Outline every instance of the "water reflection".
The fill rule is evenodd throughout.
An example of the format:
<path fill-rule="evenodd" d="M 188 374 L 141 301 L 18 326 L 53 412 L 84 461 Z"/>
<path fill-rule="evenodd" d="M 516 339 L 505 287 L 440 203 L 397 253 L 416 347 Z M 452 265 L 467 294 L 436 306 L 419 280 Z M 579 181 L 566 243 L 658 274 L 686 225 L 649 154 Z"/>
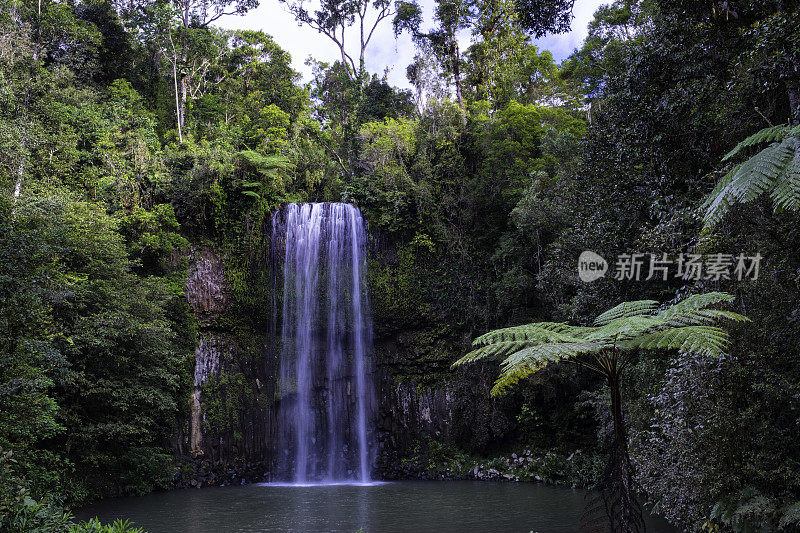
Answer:
<path fill-rule="evenodd" d="M 439 533 L 504 532 L 572 533 L 578 529 L 584 502 L 584 491 L 524 483 L 465 482 L 405 482 L 362 485 L 354 484 L 305 485 L 265 484 L 237 487 L 184 490 L 105 502 L 76 513 L 83 519 L 97 515 L 103 522 L 121 518 L 128 518 L 151 533 L 288 532 L 332 532 L 353 533 L 362 528 L 368 533 L 394 533 L 432 531 Z M 648 532 L 665 533 L 675 531 L 661 520 L 648 518 Z"/>

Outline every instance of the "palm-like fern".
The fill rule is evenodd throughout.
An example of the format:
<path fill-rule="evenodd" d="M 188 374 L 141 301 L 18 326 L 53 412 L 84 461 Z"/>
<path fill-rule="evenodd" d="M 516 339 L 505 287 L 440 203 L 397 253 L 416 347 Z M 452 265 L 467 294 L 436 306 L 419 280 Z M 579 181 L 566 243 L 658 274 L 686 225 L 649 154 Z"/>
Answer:
<path fill-rule="evenodd" d="M 715 305 L 732 301 L 732 296 L 717 292 L 692 296 L 657 313 L 658 302 L 647 300 L 623 303 L 599 315 L 592 327 L 571 326 L 563 323 L 543 322 L 496 330 L 478 337 L 473 343 L 474 349 L 456 362 L 456 366 L 484 359 L 503 359 L 501 373 L 492 390 L 493 395 L 500 394 L 521 379 L 553 362 L 571 360 L 604 374 L 622 371 L 627 363 L 626 354 L 638 350 L 672 350 L 698 352 L 713 356 L 722 354 L 728 345 L 728 333 L 717 324 L 727 321 L 745 321 L 745 317 L 734 312 L 711 308 Z"/>
<path fill-rule="evenodd" d="M 765 143 L 771 143 L 755 155 L 735 167 L 726 174 L 707 198 L 703 205 L 705 209 L 704 224 L 707 228 L 716 225 L 730 209 L 733 204 L 748 202 L 768 193 L 772 199 L 775 210 L 788 210 L 797 211 L 800 207 L 800 126 L 780 125 L 766 128 L 747 138 L 741 142 L 723 158 L 723 162 L 733 158 L 746 148 Z"/>
<path fill-rule="evenodd" d="M 241 185 L 243 189 L 242 194 L 260 199 L 268 189 L 282 191 L 285 185 L 282 178 L 284 173 L 292 168 L 292 163 L 288 157 L 281 155 L 275 155 L 265 156 L 253 151 L 247 150 L 236 153 L 236 160 L 240 164 L 246 165 L 256 171 L 262 179 L 261 181 L 243 181 Z"/>
<path fill-rule="evenodd" d="M 725 323 L 747 321 L 746 316 L 714 307 L 732 302 L 734 297 L 724 293 L 713 292 L 691 296 L 659 311 L 659 303 L 651 300 L 625 302 L 599 315 L 592 326 L 572 326 L 564 323 L 542 322 L 495 330 L 480 336 L 473 343 L 473 350 L 455 362 L 453 367 L 487 359 L 502 359 L 500 375 L 492 390 L 492 395 L 499 395 L 522 379 L 554 363 L 570 360 L 605 375 L 610 389 L 614 434 L 609 463 L 593 492 L 596 496 L 589 501 L 584 517 L 584 526 L 623 532 L 643 531 L 641 511 L 632 490 L 632 478 L 622 413 L 620 381 L 631 355 L 642 350 L 696 352 L 714 356 L 723 355 L 729 343 L 729 333 L 722 327 Z"/>

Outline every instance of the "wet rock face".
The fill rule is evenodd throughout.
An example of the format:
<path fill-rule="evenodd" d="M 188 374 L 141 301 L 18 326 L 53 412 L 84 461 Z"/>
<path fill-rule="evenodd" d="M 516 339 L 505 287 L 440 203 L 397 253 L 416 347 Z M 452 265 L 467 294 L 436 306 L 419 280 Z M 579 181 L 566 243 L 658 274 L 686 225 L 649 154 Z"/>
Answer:
<path fill-rule="evenodd" d="M 174 488 L 200 488 L 208 486 L 227 486 L 268 481 L 267 465 L 262 462 L 239 459 L 225 462 L 218 460 L 213 460 L 203 456 L 196 456 L 192 458 L 185 457 L 176 470 Z"/>
<path fill-rule="evenodd" d="M 199 341 L 195 351 L 194 390 L 189 401 L 190 405 L 190 431 L 189 438 L 190 450 L 193 457 L 204 455 L 203 426 L 203 403 L 204 399 L 202 389 L 203 384 L 211 377 L 219 374 L 224 363 L 231 358 L 229 354 L 235 349 L 216 336 L 204 333 L 200 333 Z"/>
<path fill-rule="evenodd" d="M 489 454 L 494 443 L 502 442 L 513 429 L 515 419 L 508 414 L 515 412 L 514 398 L 495 399 L 489 396 L 496 372 L 486 365 L 465 369 L 450 370 L 449 364 L 466 350 L 458 338 L 441 346 L 438 341 L 428 342 L 418 332 L 402 331 L 392 338 L 384 338 L 377 345 L 375 362 L 379 379 L 376 427 L 378 450 L 377 473 L 386 479 L 425 478 L 428 474 L 414 467 L 412 462 L 420 447 L 431 441 L 477 454 Z"/>
<path fill-rule="evenodd" d="M 232 349 L 215 336 L 211 335 L 201 334 L 195 352 L 194 386 L 199 388 L 207 381 L 209 376 L 216 375 L 220 371 L 221 359 L 222 354 Z"/>
<path fill-rule="evenodd" d="M 203 445 L 202 424 L 201 390 L 198 388 L 192 393 L 189 401 L 190 405 L 190 427 L 189 442 L 191 456 L 195 457 L 204 455 Z"/>
<path fill-rule="evenodd" d="M 200 457 L 204 456 L 210 443 L 205 441 L 203 431 L 205 400 L 202 387 L 209 377 L 224 371 L 224 367 L 231 358 L 230 354 L 233 348 L 219 338 L 217 321 L 226 311 L 230 302 L 230 295 L 221 258 L 212 251 L 194 249 L 191 256 L 189 272 L 186 282 L 185 294 L 190 308 L 196 318 L 199 328 L 198 343 L 195 350 L 194 389 L 189 399 L 189 432 L 185 437 L 192 457 Z"/>
<path fill-rule="evenodd" d="M 391 425 L 391 431 L 395 437 L 404 437 L 426 435 L 439 439 L 448 437 L 448 430 L 452 422 L 452 412 L 450 394 L 446 388 L 440 389 L 419 389 L 414 382 L 394 383 L 386 392 L 384 408 L 388 411 L 383 414 L 391 417 L 387 420 Z"/>
<path fill-rule="evenodd" d="M 222 314 L 228 306 L 229 298 L 229 291 L 225 279 L 223 263 L 220 257 L 209 251 L 203 250 L 196 253 L 194 264 L 190 267 L 186 285 L 186 296 L 190 307 L 201 325 L 206 325 Z"/>

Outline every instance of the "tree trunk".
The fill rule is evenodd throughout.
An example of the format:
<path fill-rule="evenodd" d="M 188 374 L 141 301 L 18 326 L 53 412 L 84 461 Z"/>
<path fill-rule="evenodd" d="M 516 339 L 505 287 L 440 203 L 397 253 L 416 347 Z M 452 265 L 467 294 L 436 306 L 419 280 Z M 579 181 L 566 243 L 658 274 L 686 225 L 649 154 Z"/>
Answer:
<path fill-rule="evenodd" d="M 790 109 L 790 114 L 789 118 L 790 124 L 795 125 L 800 124 L 800 57 L 796 56 L 793 59 L 792 63 L 794 74 L 787 82 L 787 92 Z"/>
<path fill-rule="evenodd" d="M 13 202 L 15 205 L 18 201 L 21 191 L 21 190 L 25 167 L 26 154 L 25 153 L 26 145 L 24 137 L 21 142 L 22 152 L 18 168 L 17 177 L 14 189 L 13 196 Z"/>
<path fill-rule="evenodd" d="M 789 122 L 792 126 L 800 124 L 800 54 L 794 53 L 791 57 L 791 61 L 790 72 L 787 78 L 786 85 L 790 109 Z M 777 12 L 784 12 L 786 8 L 783 1 L 778 2 Z"/>
<path fill-rule="evenodd" d="M 454 32 L 452 36 L 453 41 L 451 61 L 455 87 L 456 89 L 456 95 L 459 105 L 463 106 L 463 102 L 462 87 L 460 73 L 460 55 L 458 43 Z"/>
<path fill-rule="evenodd" d="M 179 125 L 182 130 L 185 125 L 185 114 L 187 97 L 188 89 L 187 76 L 185 71 L 181 70 L 180 77 L 180 93 L 179 116 Z"/>
<path fill-rule="evenodd" d="M 620 383 L 620 373 L 615 362 L 606 377 L 610 388 L 613 425 L 613 433 L 609 460 L 603 474 L 594 488 L 587 493 L 587 500 L 582 519 L 581 531 L 588 532 L 640 533 L 645 531 L 645 525 L 642 516 L 642 509 L 635 496 L 633 485 L 632 468 L 628 452 L 627 436 L 624 422 Z"/>
<path fill-rule="evenodd" d="M 623 415 L 621 393 L 618 374 L 613 376 L 608 376 L 608 383 L 611 395 L 611 404 L 614 435 L 614 440 L 626 442 L 626 433 L 624 425 L 624 419 Z"/>
<path fill-rule="evenodd" d="M 174 90 L 175 94 L 176 120 L 177 128 L 178 132 L 179 142 L 182 143 L 182 133 L 181 106 L 179 94 L 179 88 L 177 70 L 177 58 L 174 56 L 173 69 Z"/>
<path fill-rule="evenodd" d="M 190 450 L 192 457 L 204 456 L 202 426 L 202 405 L 200 400 L 202 392 L 200 388 L 195 388 L 189 401 L 190 405 L 190 434 L 189 438 Z"/>
<path fill-rule="evenodd" d="M 21 194 L 27 159 L 27 155 L 26 151 L 28 146 L 28 128 L 24 128 L 20 142 L 20 161 L 18 166 L 17 173 L 13 194 L 13 204 L 17 203 Z M 30 88 L 26 86 L 23 102 L 23 112 L 22 121 L 24 125 L 28 126 L 28 114 L 30 95 Z"/>
<path fill-rule="evenodd" d="M 459 104 L 463 106 L 463 102 L 462 87 L 460 75 L 460 69 L 458 55 L 456 52 L 456 56 L 454 59 L 454 74 L 456 90 L 456 94 Z"/>

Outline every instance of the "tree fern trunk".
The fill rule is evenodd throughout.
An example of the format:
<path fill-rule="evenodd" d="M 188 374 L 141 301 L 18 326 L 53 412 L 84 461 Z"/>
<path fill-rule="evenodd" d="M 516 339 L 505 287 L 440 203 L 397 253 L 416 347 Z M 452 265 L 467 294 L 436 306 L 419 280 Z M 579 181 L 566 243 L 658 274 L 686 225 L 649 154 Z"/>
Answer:
<path fill-rule="evenodd" d="M 790 108 L 790 122 L 792 125 L 796 125 L 800 124 L 800 82 L 789 82 L 787 85 L 787 90 Z M 795 70 L 800 72 L 800 66 L 795 62 Z"/>
<path fill-rule="evenodd" d="M 645 525 L 642 516 L 642 508 L 636 499 L 633 484 L 632 468 L 628 452 L 628 445 L 623 416 L 619 375 L 614 368 L 607 376 L 611 397 L 611 406 L 613 421 L 613 436 L 609 460 L 597 484 L 586 495 L 587 500 L 582 518 L 581 531 L 586 532 L 640 533 L 645 531 Z"/>

